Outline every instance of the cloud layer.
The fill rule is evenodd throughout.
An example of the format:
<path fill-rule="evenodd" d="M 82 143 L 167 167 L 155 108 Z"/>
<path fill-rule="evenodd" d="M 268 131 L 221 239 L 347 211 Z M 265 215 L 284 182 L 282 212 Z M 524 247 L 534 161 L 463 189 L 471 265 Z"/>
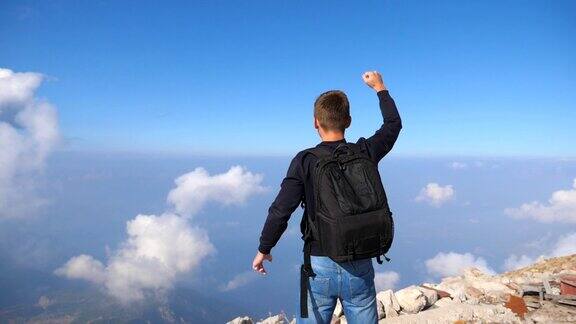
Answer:
<path fill-rule="evenodd" d="M 435 207 L 440 207 L 440 206 L 453 198 L 455 192 L 452 185 L 441 186 L 437 183 L 429 183 L 423 188 L 422 188 L 419 194 L 415 200 L 418 202 L 426 202 Z"/>
<path fill-rule="evenodd" d="M 265 190 L 260 184 L 263 175 L 255 175 L 236 165 L 225 173 L 211 176 L 201 167 L 176 179 L 176 188 L 170 192 L 168 200 L 171 204 L 170 208 L 184 214 L 185 216 L 172 212 L 167 212 L 160 215 L 139 215 L 127 222 L 126 230 L 128 237 L 114 253 L 110 256 L 106 265 L 88 255 L 80 255 L 72 258 L 60 268 L 55 270 L 55 274 L 72 279 L 82 279 L 101 286 L 111 295 L 125 303 L 145 298 L 148 292 L 159 293 L 171 288 L 179 275 L 190 272 L 197 268 L 203 259 L 216 251 L 210 241 L 207 233 L 202 229 L 191 225 L 189 217 L 200 210 L 206 202 L 212 201 L 228 205 L 232 204 L 241 205 L 252 195 Z M 243 274 L 223 286 L 223 290 L 232 290 L 248 282 L 248 275 Z"/>
<path fill-rule="evenodd" d="M 58 117 L 55 107 L 50 104 L 35 97 L 35 92 L 44 79 L 41 74 L 28 72 L 18 73 L 8 69 L 0 69 L 0 147 L 2 151 L 0 155 L 0 218 L 13 218 L 30 215 L 45 202 L 35 194 L 37 183 L 37 177 L 43 168 L 46 158 L 59 141 L 59 134 Z"/>
<path fill-rule="evenodd" d="M 474 267 L 479 269 L 488 274 L 494 274 L 495 272 L 488 264 L 486 260 L 481 257 L 477 257 L 470 253 L 440 252 L 434 257 L 425 261 L 425 263 L 428 273 L 440 277 L 453 276 L 460 275 L 466 268 Z M 538 256 L 520 255 L 512 254 L 504 261 L 503 268 L 506 271 L 512 271 L 527 266 L 544 259 L 569 255 L 576 254 L 576 232 L 572 232 L 559 237 L 557 241 L 550 247 L 548 252 Z"/>
<path fill-rule="evenodd" d="M 433 275 L 442 277 L 451 276 L 456 276 L 462 274 L 463 271 L 468 268 L 473 267 L 477 268 L 486 273 L 494 274 L 495 272 L 488 265 L 485 259 L 481 257 L 476 257 L 470 253 L 466 253 L 462 254 L 454 252 L 447 252 L 449 253 L 440 252 L 433 258 L 426 260 L 425 264 L 428 272 Z"/>
<path fill-rule="evenodd" d="M 569 255 L 576 253 L 576 232 L 574 232 L 560 237 L 550 250 L 549 252 L 544 254 L 537 257 L 533 257 L 525 255 L 520 255 L 520 256 L 513 254 L 505 260 L 504 267 L 506 271 L 515 270 L 529 265 L 539 260 L 544 259 Z"/>
<path fill-rule="evenodd" d="M 517 208 L 508 208 L 504 210 L 505 214 L 515 218 L 531 218 L 541 222 L 549 223 L 553 222 L 576 223 L 576 179 L 573 180 L 572 189 L 564 190 L 560 190 L 553 192 L 547 204 L 545 204 L 535 201 L 523 204 Z"/>

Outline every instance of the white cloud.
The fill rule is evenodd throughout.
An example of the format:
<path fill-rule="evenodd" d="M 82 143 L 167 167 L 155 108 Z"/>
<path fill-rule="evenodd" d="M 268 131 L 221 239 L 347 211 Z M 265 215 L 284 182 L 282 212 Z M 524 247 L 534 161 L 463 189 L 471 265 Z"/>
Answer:
<path fill-rule="evenodd" d="M 522 268 L 530 265 L 537 261 L 537 258 L 533 258 L 525 255 L 518 256 L 514 254 L 512 254 L 505 260 L 504 265 L 504 270 L 509 271 Z"/>
<path fill-rule="evenodd" d="M 73 279 L 82 279 L 97 284 L 101 284 L 109 294 L 123 302 L 127 302 L 143 299 L 147 290 L 159 291 L 170 289 L 178 275 L 190 272 L 197 267 L 204 258 L 215 251 L 205 231 L 199 228 L 191 226 L 186 218 L 173 214 L 163 214 L 159 216 L 153 215 L 139 215 L 135 218 L 127 222 L 127 229 L 128 239 L 122 243 L 119 249 L 115 251 L 109 259 L 106 266 L 89 256 L 85 255 L 74 257 L 54 272 L 58 275 Z"/>
<path fill-rule="evenodd" d="M 485 259 L 481 257 L 476 257 L 470 253 L 466 253 L 462 254 L 453 252 L 443 253 L 445 252 L 440 252 L 433 258 L 426 260 L 425 264 L 429 273 L 435 275 L 442 277 L 460 275 L 466 268 L 474 267 L 486 273 L 492 274 L 496 273 L 488 265 Z"/>
<path fill-rule="evenodd" d="M 449 164 L 449 167 L 455 170 L 463 170 L 468 168 L 468 164 L 463 162 L 454 161 Z"/>
<path fill-rule="evenodd" d="M 43 75 L 38 73 L 29 72 L 19 73 L 8 69 L 0 68 L 0 89 L 3 89 L 0 93 L 0 112 L 5 109 L 10 105 L 14 105 L 18 106 L 22 104 L 30 101 L 34 98 L 35 90 L 39 87 L 43 80 Z"/>
<path fill-rule="evenodd" d="M 246 285 L 247 284 L 253 281 L 257 278 L 258 275 L 253 271 L 247 271 L 236 275 L 229 281 L 225 284 L 222 285 L 218 288 L 222 291 L 230 291 Z"/>
<path fill-rule="evenodd" d="M 426 202 L 435 207 L 439 207 L 446 202 L 454 198 L 453 197 L 455 192 L 452 185 L 441 186 L 437 183 L 428 183 L 425 187 L 421 189 L 420 194 L 414 199 L 418 202 Z"/>
<path fill-rule="evenodd" d="M 60 268 L 56 270 L 55 274 L 73 279 L 82 279 L 100 285 L 111 295 L 123 302 L 128 302 L 144 298 L 149 291 L 161 292 L 171 288 L 178 276 L 192 271 L 198 267 L 203 259 L 216 251 L 210 241 L 207 233 L 202 229 L 191 225 L 189 216 L 198 211 L 209 199 L 199 199 L 195 196 L 204 194 L 195 189 L 190 190 L 191 184 L 188 177 L 178 177 L 183 181 L 176 181 L 177 187 L 169 193 L 186 193 L 176 195 L 177 199 L 167 199 L 174 204 L 170 209 L 175 209 L 186 213 L 186 216 L 171 212 L 167 212 L 159 216 L 153 215 L 139 215 L 127 222 L 127 238 L 116 251 L 111 252 L 106 265 L 86 255 L 75 256 Z M 254 175 L 240 167 L 233 167 L 227 173 L 209 176 L 203 170 L 200 178 L 192 178 L 197 187 L 210 192 L 217 192 L 216 187 L 222 195 L 224 193 L 237 197 L 232 199 L 211 198 L 212 200 L 226 204 L 243 202 L 251 195 L 261 191 L 253 188 L 260 188 L 261 175 Z M 246 283 L 249 275 L 241 275 L 223 287 L 228 291 Z M 235 185 L 237 180 L 248 177 L 250 185 L 253 189 L 247 190 L 243 185 Z M 241 190 L 242 194 L 235 193 L 234 189 Z M 188 190 L 181 190 L 180 186 L 185 186 Z M 228 187 L 221 183 L 233 184 Z M 192 204 L 186 200 L 193 200 Z"/>
<path fill-rule="evenodd" d="M 556 243 L 550 254 L 552 257 L 556 257 L 574 254 L 576 253 L 576 232 L 569 234 L 560 237 Z"/>
<path fill-rule="evenodd" d="M 560 237 L 556 242 L 549 252 L 541 255 L 537 257 L 533 257 L 525 255 L 518 256 L 514 254 L 510 255 L 504 262 L 504 269 L 507 271 L 515 270 L 529 265 L 541 260 L 549 258 L 570 255 L 576 253 L 576 232 L 574 232 Z"/>
<path fill-rule="evenodd" d="M 104 267 L 102 263 L 91 256 L 83 254 L 72 258 L 63 266 L 55 271 L 56 275 L 64 276 L 73 279 L 81 279 L 96 283 L 103 283 L 106 279 L 106 275 Z"/>
<path fill-rule="evenodd" d="M 49 103 L 35 98 L 35 93 L 44 78 L 41 74 L 28 72 L 24 73 L 17 73 L 7 69 L 0 69 L 0 146 L 2 150 L 0 157 L 0 218 L 9 218 L 27 216 L 43 205 L 45 201 L 36 195 L 37 177 L 42 170 L 47 156 L 59 142 L 59 129 L 56 109 Z"/>
<path fill-rule="evenodd" d="M 547 222 L 545 223 L 555 222 L 576 223 L 576 179 L 574 179 L 572 189 L 555 191 L 552 195 L 547 204 L 536 201 L 523 204 L 517 208 L 508 208 L 504 210 L 505 214 L 515 218 L 532 218 L 541 222 Z"/>
<path fill-rule="evenodd" d="M 387 271 L 383 272 L 376 272 L 374 280 L 375 286 L 377 292 L 395 288 L 399 281 L 400 276 L 397 272 L 391 271 Z"/>
<path fill-rule="evenodd" d="M 195 214 L 203 205 L 210 201 L 218 202 L 227 205 L 242 205 L 251 195 L 264 192 L 266 188 L 260 185 L 263 175 L 251 173 L 241 166 L 234 166 L 225 173 L 212 176 L 203 168 L 198 168 L 177 178 L 175 182 L 177 186 L 169 194 L 167 199 L 169 203 L 173 204 L 177 213 L 185 215 Z"/>
<path fill-rule="evenodd" d="M 179 274 L 187 273 L 196 268 L 204 258 L 215 251 L 205 231 L 199 228 L 191 226 L 185 218 L 173 214 L 164 214 L 159 216 L 151 215 L 139 215 L 127 224 L 128 239 L 119 250 L 115 252 L 108 262 L 106 287 L 110 294 L 123 301 L 137 300 L 143 298 L 145 290 L 158 290 L 169 289 Z"/>

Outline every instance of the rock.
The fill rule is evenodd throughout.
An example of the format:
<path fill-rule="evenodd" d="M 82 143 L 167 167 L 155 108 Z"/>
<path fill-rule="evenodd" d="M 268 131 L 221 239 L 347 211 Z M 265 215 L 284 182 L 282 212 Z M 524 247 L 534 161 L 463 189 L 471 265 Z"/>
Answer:
<path fill-rule="evenodd" d="M 337 318 L 342 316 L 343 314 L 343 308 L 340 300 L 338 297 L 337 302 L 334 311 L 333 316 L 337 317 Z"/>
<path fill-rule="evenodd" d="M 447 277 L 442 280 L 440 284 L 436 285 L 435 289 L 441 290 L 446 292 L 449 293 L 453 298 L 454 296 L 453 295 L 458 291 L 464 290 L 467 285 L 466 281 L 461 277 Z"/>
<path fill-rule="evenodd" d="M 472 298 L 477 299 L 479 299 L 484 295 L 483 292 L 476 288 L 470 286 L 465 288 L 465 294 L 468 299 Z"/>
<path fill-rule="evenodd" d="M 541 323 L 576 323 L 576 310 L 572 307 L 568 307 L 555 304 L 551 302 L 545 302 L 542 306 L 534 311 L 526 314 L 526 322 Z"/>
<path fill-rule="evenodd" d="M 509 309 L 520 317 L 520 318 L 524 319 L 525 315 L 528 311 L 528 310 L 525 303 L 523 298 L 517 296 L 511 295 L 510 295 L 508 300 L 505 305 L 505 307 L 509 308 Z"/>
<path fill-rule="evenodd" d="M 343 317 L 335 318 L 333 316 L 332 322 L 331 320 L 331 324 L 347 324 L 347 320 L 346 320 L 345 316 L 341 316 Z"/>
<path fill-rule="evenodd" d="M 341 317 L 340 322 L 340 324 L 347 324 L 347 321 L 345 317 Z"/>
<path fill-rule="evenodd" d="M 378 308 L 382 311 L 383 309 L 382 315 L 385 315 L 386 318 L 397 317 L 398 315 L 398 311 L 400 311 L 401 307 L 393 291 L 391 290 L 387 290 L 378 293 L 376 297 L 378 302 L 383 306 Z M 379 312 L 379 320 L 385 316 L 380 317 L 381 314 Z"/>
<path fill-rule="evenodd" d="M 479 279 L 477 278 L 481 278 L 485 279 L 491 277 L 480 270 L 472 267 L 472 268 L 465 269 L 463 272 L 463 275 L 464 279 L 469 281 Z"/>
<path fill-rule="evenodd" d="M 466 301 L 471 304 L 477 304 L 483 299 L 484 295 L 484 293 L 478 289 L 477 289 L 473 287 L 469 286 L 467 287 L 466 287 L 464 292 L 466 297 Z"/>
<path fill-rule="evenodd" d="M 436 301 L 434 304 L 435 307 L 442 307 L 456 305 L 459 303 L 452 300 L 452 299 L 448 297 L 444 297 Z"/>
<path fill-rule="evenodd" d="M 280 314 L 272 316 L 271 316 L 261 321 L 256 324 L 284 324 L 288 321 L 287 320 L 284 314 Z"/>
<path fill-rule="evenodd" d="M 238 317 L 226 323 L 229 324 L 253 324 L 253 322 L 251 318 L 247 316 L 243 316 L 245 317 Z"/>
<path fill-rule="evenodd" d="M 415 286 L 411 286 L 398 291 L 395 295 L 398 302 L 401 307 L 402 311 L 413 314 L 417 313 L 423 309 L 426 305 L 426 298 L 422 292 Z"/>
<path fill-rule="evenodd" d="M 482 291 L 486 294 L 495 293 L 513 294 L 515 292 L 505 284 L 501 283 L 499 280 L 489 279 L 483 280 L 485 279 L 478 279 L 469 281 L 469 285 L 477 289 Z"/>
<path fill-rule="evenodd" d="M 426 299 L 426 306 L 424 307 L 429 307 L 435 303 L 438 299 L 438 294 L 436 290 L 425 287 L 420 286 L 418 288 L 424 295 Z"/>
<path fill-rule="evenodd" d="M 378 319 L 380 319 L 385 318 L 386 314 L 385 315 L 385 310 L 384 306 L 381 301 L 377 299 L 376 301 L 377 305 L 377 311 Z"/>
<path fill-rule="evenodd" d="M 448 307 L 434 308 L 415 314 L 408 314 L 395 318 L 390 319 L 386 318 L 379 321 L 379 324 L 394 323 L 394 324 L 413 323 L 453 323 L 457 321 L 461 321 L 475 323 L 521 323 L 520 319 L 510 310 L 500 305 L 477 305 L 461 304 L 456 303 Z"/>
<path fill-rule="evenodd" d="M 454 301 L 459 302 L 463 302 L 467 300 L 465 292 L 466 287 L 462 287 L 452 293 L 452 297 Z"/>
<path fill-rule="evenodd" d="M 376 296 L 376 299 L 381 301 L 384 305 L 383 301 L 390 300 L 392 301 L 392 306 L 394 310 L 399 311 L 400 311 L 401 307 L 393 291 L 389 289 L 389 290 L 379 292 Z"/>
<path fill-rule="evenodd" d="M 439 299 L 447 297 L 451 297 L 451 295 L 447 292 L 436 288 L 437 285 L 428 283 L 425 283 L 420 286 L 422 287 L 435 290 L 438 296 L 438 300 Z"/>
<path fill-rule="evenodd" d="M 508 282 L 510 283 L 505 283 L 505 285 L 509 288 L 514 291 L 514 294 L 519 295 L 523 294 L 522 293 L 522 289 L 520 285 L 516 283 L 512 282 Z"/>

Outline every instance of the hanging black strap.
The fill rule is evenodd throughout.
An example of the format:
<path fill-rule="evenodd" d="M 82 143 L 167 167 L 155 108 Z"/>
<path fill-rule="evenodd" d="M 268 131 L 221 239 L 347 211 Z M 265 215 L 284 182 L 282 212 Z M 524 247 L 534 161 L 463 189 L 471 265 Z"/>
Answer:
<path fill-rule="evenodd" d="M 309 283 L 309 278 L 316 275 L 313 271 L 311 264 L 311 242 L 318 233 L 316 227 L 314 223 L 308 216 L 307 209 L 304 209 L 304 213 L 303 216 L 305 219 L 307 226 L 304 236 L 302 238 L 304 241 L 304 246 L 303 250 L 304 258 L 300 273 L 300 314 L 302 318 L 308 318 L 308 307 L 307 307 Z"/>
<path fill-rule="evenodd" d="M 313 271 L 311 265 L 310 256 L 311 248 L 310 241 L 306 240 L 304 244 L 304 264 L 301 265 L 300 282 L 300 316 L 303 318 L 308 318 L 308 297 L 309 281 L 309 277 L 313 277 L 316 275 Z"/>
<path fill-rule="evenodd" d="M 310 256 L 311 250 L 311 241 L 318 238 L 318 232 L 313 220 L 308 217 L 308 211 L 306 207 L 305 197 L 302 197 L 302 201 L 301 206 L 304 210 L 304 215 L 307 227 L 305 233 L 302 238 L 304 241 L 304 259 L 300 271 L 300 316 L 303 318 L 308 318 L 308 290 L 310 286 L 309 279 L 311 277 L 315 277 L 316 275 L 313 271 L 311 264 L 311 260 Z M 304 161 L 305 155 L 309 153 L 316 157 L 318 164 L 322 158 L 323 158 L 332 156 L 332 152 L 326 148 L 321 146 L 318 146 L 305 151 L 302 161 Z"/>
<path fill-rule="evenodd" d="M 378 264 L 382 264 L 383 262 L 380 255 L 378 255 L 376 259 L 377 259 Z M 384 257 L 387 262 L 389 262 L 392 260 L 389 258 L 384 254 L 383 255 Z"/>

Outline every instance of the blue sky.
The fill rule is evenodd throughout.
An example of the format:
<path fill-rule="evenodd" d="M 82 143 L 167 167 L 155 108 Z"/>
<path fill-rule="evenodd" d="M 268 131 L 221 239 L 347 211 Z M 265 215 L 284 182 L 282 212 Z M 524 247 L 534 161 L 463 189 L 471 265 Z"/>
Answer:
<path fill-rule="evenodd" d="M 61 129 L 71 150 L 165 151 L 169 152 L 213 154 L 289 155 L 318 141 L 312 126 L 312 104 L 316 94 L 334 87 L 348 92 L 352 107 L 353 121 L 347 139 L 371 135 L 380 122 L 376 98 L 360 79 L 362 71 L 380 69 L 403 116 L 404 128 L 393 155 L 575 156 L 576 54 L 576 2 L 570 1 L 369 1 L 364 2 L 304 1 L 202 1 L 173 3 L 141 1 L 1 1 L 0 6 L 0 64 L 15 71 L 35 71 L 52 77 L 40 89 L 40 94 L 58 107 Z"/>

